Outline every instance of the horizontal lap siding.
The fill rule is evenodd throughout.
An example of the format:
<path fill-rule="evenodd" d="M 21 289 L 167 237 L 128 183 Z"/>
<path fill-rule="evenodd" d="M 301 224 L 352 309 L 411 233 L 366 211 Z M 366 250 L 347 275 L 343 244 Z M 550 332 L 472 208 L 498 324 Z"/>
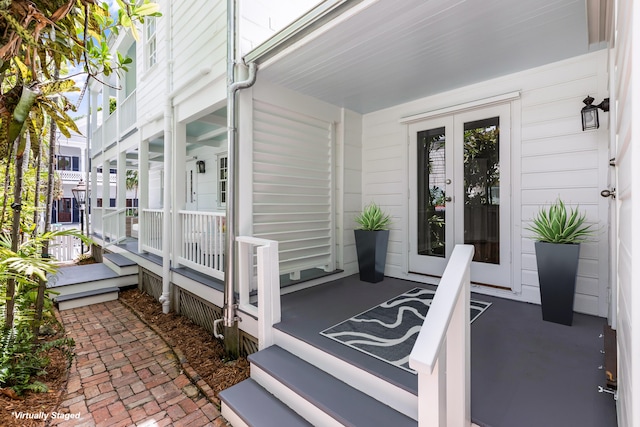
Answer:
<path fill-rule="evenodd" d="M 408 163 L 416 158 L 408 151 L 407 134 L 401 118 L 515 91 L 522 93 L 512 112 L 511 200 L 513 233 L 511 243 L 513 264 L 514 298 L 539 303 L 538 279 L 533 242 L 525 229 L 541 205 L 551 203 L 559 196 L 572 205 L 578 205 L 587 212 L 588 222 L 594 224 L 598 232 L 594 240 L 582 245 L 577 287 L 576 310 L 606 316 L 607 254 L 607 202 L 598 195 L 605 185 L 608 165 L 606 125 L 607 113 L 600 112 L 602 127 L 596 132 L 582 132 L 580 118 L 583 98 L 590 94 L 599 101 L 606 96 L 606 53 L 600 52 L 493 80 L 365 115 L 363 119 L 363 205 L 374 199 L 393 215 L 394 221 L 391 231 L 386 273 L 398 277 L 406 277 L 408 265 Z"/>
<path fill-rule="evenodd" d="M 606 129 L 604 125 L 599 131 L 582 132 L 579 111 L 582 106 L 581 101 L 588 93 L 599 100 L 607 95 L 597 93 L 606 81 L 604 67 L 600 64 L 605 54 L 586 57 L 580 62 L 564 67 L 553 66 L 548 69 L 541 69 L 539 75 L 525 81 L 522 92 L 521 163 L 520 175 L 522 204 L 520 213 L 523 223 L 522 240 L 521 277 L 523 294 L 537 300 L 539 292 L 534 246 L 526 227 L 530 226 L 530 218 L 536 215 L 542 205 L 548 205 L 560 197 L 568 204 L 586 212 L 588 222 L 596 227 L 597 233 L 595 239 L 581 245 L 580 258 L 576 288 L 576 311 L 606 316 L 606 296 L 603 292 L 607 283 L 606 264 L 607 223 L 602 216 L 606 214 L 606 204 L 598 193 L 607 184 L 603 179 L 607 171 L 606 146 Z M 600 112 L 601 123 L 606 124 L 606 113 Z"/>
<path fill-rule="evenodd" d="M 254 101 L 253 150 L 253 234 L 258 237 L 279 241 L 280 269 L 281 274 L 290 273 L 312 268 L 325 268 L 331 265 L 333 245 L 332 194 L 331 152 L 332 130 L 331 123 L 259 101 Z"/>

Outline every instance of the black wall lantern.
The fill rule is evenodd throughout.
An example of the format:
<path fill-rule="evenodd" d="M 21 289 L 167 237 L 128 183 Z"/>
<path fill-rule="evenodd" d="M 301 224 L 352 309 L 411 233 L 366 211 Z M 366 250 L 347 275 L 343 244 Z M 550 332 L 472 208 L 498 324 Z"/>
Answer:
<path fill-rule="evenodd" d="M 598 108 L 606 112 L 610 111 L 609 110 L 609 98 L 605 98 L 601 103 L 597 105 L 593 105 L 594 98 L 587 96 L 582 102 L 586 105 L 581 109 L 582 121 L 582 127 L 583 131 L 595 129 L 599 129 L 599 123 Z"/>
<path fill-rule="evenodd" d="M 203 160 L 199 160 L 196 162 L 197 168 L 198 173 L 205 173 L 206 171 L 205 167 L 205 163 Z"/>

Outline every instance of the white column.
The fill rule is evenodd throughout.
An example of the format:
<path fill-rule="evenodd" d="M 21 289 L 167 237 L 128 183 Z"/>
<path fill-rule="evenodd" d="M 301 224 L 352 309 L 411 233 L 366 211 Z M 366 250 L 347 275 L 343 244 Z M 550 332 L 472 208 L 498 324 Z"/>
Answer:
<path fill-rule="evenodd" d="M 173 162 L 174 178 L 172 183 L 173 187 L 172 196 L 172 205 L 174 208 L 172 221 L 173 239 L 172 237 L 173 247 L 173 261 L 175 266 L 179 266 L 178 259 L 182 252 L 183 237 L 185 233 L 193 231 L 194 230 L 182 230 L 182 226 L 180 218 L 179 211 L 185 209 L 186 205 L 185 193 L 186 183 L 186 177 L 185 173 L 186 163 L 186 125 L 183 123 L 176 123 L 174 129 Z"/>
<path fill-rule="evenodd" d="M 148 209 L 149 205 L 149 143 L 147 139 L 140 142 L 138 157 L 138 195 L 138 251 L 142 253 L 142 244 L 145 238 L 144 229 L 142 222 L 143 216 L 141 210 Z"/>

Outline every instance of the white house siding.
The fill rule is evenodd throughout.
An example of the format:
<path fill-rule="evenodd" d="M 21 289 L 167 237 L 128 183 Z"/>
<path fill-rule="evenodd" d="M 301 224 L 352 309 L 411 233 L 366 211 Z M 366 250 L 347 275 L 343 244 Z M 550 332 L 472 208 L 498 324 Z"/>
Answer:
<path fill-rule="evenodd" d="M 252 178 L 251 231 L 253 236 L 277 240 L 279 244 L 281 273 L 291 273 L 294 277 L 302 270 L 313 268 L 334 269 L 336 265 L 335 254 L 335 161 L 335 150 L 337 127 L 341 114 L 340 109 L 285 90 L 258 83 L 252 92 L 252 147 L 251 164 L 247 164 L 247 158 L 241 157 L 241 171 L 244 176 L 250 169 Z M 246 143 L 241 132 L 241 145 Z"/>
<path fill-rule="evenodd" d="M 640 265 L 637 258 L 637 249 L 640 245 L 640 229 L 637 224 L 640 210 L 640 198 L 633 195 L 632 190 L 637 191 L 640 180 L 640 156 L 638 132 L 637 110 L 640 102 L 640 83 L 637 76 L 640 65 L 637 55 L 633 55 L 633 48 L 640 45 L 638 29 L 640 25 L 640 10 L 634 2 L 619 1 L 617 13 L 617 37 L 614 44 L 615 48 L 610 51 L 613 76 L 612 81 L 613 103 L 615 107 L 616 119 L 612 126 L 616 141 L 618 230 L 617 265 L 618 290 L 617 295 L 618 378 L 618 425 L 623 426 L 640 426 L 640 408 L 637 403 L 640 392 L 640 369 L 637 364 L 640 359 L 640 292 L 637 288 L 640 283 Z M 634 260 L 633 251 L 636 247 L 636 257 Z"/>
<path fill-rule="evenodd" d="M 408 277 L 408 161 L 412 158 L 407 151 L 407 129 L 399 122 L 401 118 L 458 105 L 516 91 L 521 93 L 520 99 L 512 103 L 511 165 L 512 253 L 512 292 L 503 292 L 481 287 L 480 292 L 493 293 L 520 300 L 539 303 L 538 283 L 533 242 L 525 229 L 540 206 L 552 202 L 558 197 L 586 211 L 589 222 L 596 224 L 599 233 L 593 242 L 585 243 L 581 250 L 575 307 L 576 311 L 605 316 L 607 312 L 608 260 L 606 227 L 607 221 L 607 202 L 598 194 L 606 185 L 608 162 L 607 154 L 606 113 L 600 113 L 604 126 L 598 131 L 582 132 L 580 118 L 581 101 L 589 94 L 599 101 L 606 96 L 606 52 L 603 51 L 496 79 L 365 115 L 363 121 L 363 205 L 374 200 L 393 215 L 393 220 L 387 262 L 387 275 L 404 278 Z"/>
<path fill-rule="evenodd" d="M 203 110 L 226 99 L 226 73 L 227 39 L 226 22 L 227 18 L 226 9 L 226 1 L 221 0 L 211 2 L 207 1 L 189 2 L 173 2 L 173 13 L 172 48 L 173 58 L 172 89 L 175 93 L 174 104 L 179 108 L 175 115 L 179 121 L 185 121 L 190 115 L 196 115 Z"/>

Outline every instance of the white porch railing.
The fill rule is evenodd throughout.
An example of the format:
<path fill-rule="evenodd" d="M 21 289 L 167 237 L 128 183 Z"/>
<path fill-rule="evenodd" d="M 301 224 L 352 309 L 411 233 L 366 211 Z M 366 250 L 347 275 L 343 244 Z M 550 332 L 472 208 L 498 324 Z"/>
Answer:
<path fill-rule="evenodd" d="M 278 242 L 254 237 L 240 236 L 236 238 L 238 245 L 238 257 L 239 309 L 257 317 L 258 321 L 258 337 L 259 349 L 264 349 L 274 344 L 273 325 L 280 322 L 281 318 L 280 288 L 279 267 Z M 257 306 L 250 303 L 253 291 L 257 291 Z"/>
<path fill-rule="evenodd" d="M 104 128 L 104 139 L 103 143 L 105 148 L 109 146 L 117 140 L 117 125 L 116 114 L 115 112 L 105 119 L 103 124 Z"/>
<path fill-rule="evenodd" d="M 418 426 L 454 427 L 471 426 L 470 390 L 470 266 L 474 251 L 473 245 L 456 245 L 446 268 L 410 356 L 409 366 L 418 372 Z"/>
<path fill-rule="evenodd" d="M 59 170 L 57 172 L 59 175 L 62 181 L 75 183 L 79 181 L 80 179 L 84 179 L 84 175 L 85 173 L 81 171 Z"/>
<path fill-rule="evenodd" d="M 180 232 L 178 233 L 180 241 L 178 243 L 180 248 L 178 259 L 180 264 L 222 280 L 224 277 L 225 214 L 216 212 L 184 211 L 179 211 Z"/>
<path fill-rule="evenodd" d="M 163 241 L 162 237 L 163 229 L 163 210 L 159 209 L 142 209 L 139 216 L 139 238 L 141 242 L 141 249 L 155 255 L 162 256 L 163 248 L 162 249 Z"/>
<path fill-rule="evenodd" d="M 102 217 L 103 215 L 103 207 L 91 207 L 91 232 L 103 236 L 104 234 Z"/>
<path fill-rule="evenodd" d="M 102 235 L 105 248 L 111 245 L 118 244 L 126 239 L 126 208 L 103 208 L 105 213 L 102 217 Z"/>
<path fill-rule="evenodd" d="M 96 154 L 102 150 L 102 128 L 98 127 L 92 134 L 90 151 L 92 156 L 96 155 Z"/>
<path fill-rule="evenodd" d="M 116 112 L 119 116 L 120 124 L 120 130 L 121 136 L 135 127 L 136 122 L 137 118 L 136 109 L 136 92 L 134 91 L 117 108 Z"/>

